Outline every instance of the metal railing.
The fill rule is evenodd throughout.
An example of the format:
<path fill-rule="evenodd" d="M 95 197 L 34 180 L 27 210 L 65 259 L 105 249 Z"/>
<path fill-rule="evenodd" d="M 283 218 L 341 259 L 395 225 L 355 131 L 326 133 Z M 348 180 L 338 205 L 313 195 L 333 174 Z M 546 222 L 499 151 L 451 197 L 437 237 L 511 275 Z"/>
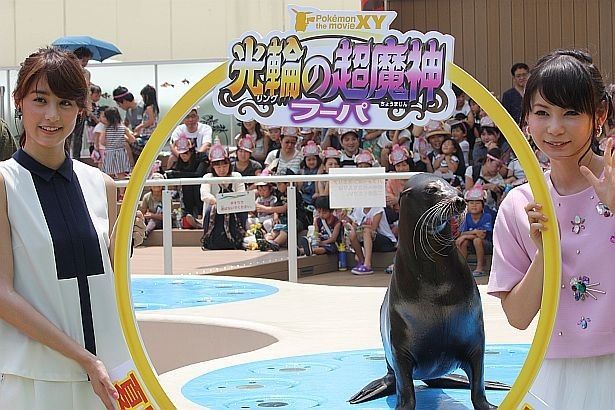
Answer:
<path fill-rule="evenodd" d="M 388 173 L 359 174 L 338 174 L 334 175 L 324 174 L 312 175 L 278 176 L 223 177 L 165 179 L 147 180 L 143 186 L 163 186 L 163 236 L 164 274 L 173 274 L 172 247 L 172 203 L 171 192 L 168 188 L 172 186 L 199 185 L 204 183 L 211 184 L 228 184 L 236 182 L 243 183 L 254 183 L 263 181 L 270 182 L 289 182 L 287 200 L 288 233 L 288 281 L 293 282 L 298 282 L 297 255 L 297 247 L 296 190 L 295 183 L 300 182 L 335 181 L 341 180 L 348 181 L 406 179 L 418 173 L 414 172 L 401 173 L 395 172 Z M 129 180 L 116 181 L 117 187 L 127 187 Z"/>

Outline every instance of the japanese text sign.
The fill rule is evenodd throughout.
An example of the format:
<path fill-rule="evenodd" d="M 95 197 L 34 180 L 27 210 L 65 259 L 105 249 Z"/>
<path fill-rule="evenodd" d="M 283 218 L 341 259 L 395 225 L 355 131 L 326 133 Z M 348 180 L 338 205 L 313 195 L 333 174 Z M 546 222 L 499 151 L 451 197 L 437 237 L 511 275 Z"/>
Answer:
<path fill-rule="evenodd" d="M 454 40 L 452 36 L 433 31 L 426 33 L 411 31 L 404 33 L 390 29 L 389 25 L 396 16 L 395 12 L 322 11 L 308 7 L 289 6 L 293 31 L 271 33 L 262 38 L 258 33 L 247 33 L 230 45 L 228 76 L 216 89 L 213 100 L 217 110 L 225 114 L 231 114 L 242 120 L 255 119 L 262 123 L 271 125 L 292 124 L 317 127 L 348 127 L 378 129 L 404 129 L 412 123 L 422 125 L 431 120 L 443 120 L 450 117 L 455 105 L 455 95 L 445 75 L 446 63 L 453 60 Z"/>
<path fill-rule="evenodd" d="M 137 375 L 133 361 L 128 361 L 109 372 L 111 378 L 114 386 L 119 393 L 119 397 L 116 403 L 116 407 L 120 410 L 153 410 L 154 408 L 150 400 L 141 380 Z"/>
<path fill-rule="evenodd" d="M 218 214 L 223 214 L 243 212 L 254 211 L 256 207 L 255 198 L 255 193 L 252 189 L 251 191 L 238 192 L 222 193 L 216 195 L 216 206 Z"/>
<path fill-rule="evenodd" d="M 330 205 L 332 209 L 363 207 L 386 207 L 385 178 L 378 178 L 378 174 L 384 177 L 385 170 L 382 166 L 376 168 L 330 168 L 328 172 L 332 175 L 347 174 L 374 174 L 374 179 L 364 180 L 332 180 L 329 187 L 330 195 Z"/>

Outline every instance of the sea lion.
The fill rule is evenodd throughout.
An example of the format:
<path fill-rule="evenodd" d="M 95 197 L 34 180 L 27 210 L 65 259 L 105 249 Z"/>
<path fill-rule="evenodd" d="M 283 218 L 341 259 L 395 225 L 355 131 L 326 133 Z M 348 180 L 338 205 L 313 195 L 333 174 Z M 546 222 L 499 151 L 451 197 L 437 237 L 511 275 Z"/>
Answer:
<path fill-rule="evenodd" d="M 468 376 L 472 402 L 475 409 L 495 409 L 487 400 L 485 394 L 484 369 L 485 338 L 480 294 L 467 264 L 454 245 L 450 223 L 452 217 L 459 216 L 465 211 L 466 205 L 462 195 L 443 179 L 429 173 L 420 173 L 410 177 L 400 197 L 399 240 L 392 277 L 381 308 L 380 327 L 387 365 L 387 374 L 382 378 L 371 382 L 349 400 L 352 405 L 395 393 L 397 400 L 396 409 L 414 409 L 416 402 L 413 380 L 422 380 L 434 386 L 459 387 L 459 383 L 447 383 L 446 375 L 461 367 Z"/>

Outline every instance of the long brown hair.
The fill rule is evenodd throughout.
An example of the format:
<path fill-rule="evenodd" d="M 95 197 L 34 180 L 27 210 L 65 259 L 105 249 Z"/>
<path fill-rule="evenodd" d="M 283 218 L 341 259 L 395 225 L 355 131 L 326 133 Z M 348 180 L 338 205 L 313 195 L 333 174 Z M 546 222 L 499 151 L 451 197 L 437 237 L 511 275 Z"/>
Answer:
<path fill-rule="evenodd" d="M 20 107 L 30 88 L 44 76 L 47 81 L 52 92 L 60 98 L 73 100 L 81 110 L 85 110 L 88 96 L 88 86 L 80 63 L 76 56 L 71 52 L 52 47 L 46 47 L 40 49 L 26 58 L 22 64 L 18 74 L 17 81 L 13 95 L 16 106 Z M 26 139 L 25 129 L 20 137 L 20 147 L 24 146 Z M 83 121 L 83 116 L 77 115 L 77 121 Z M 65 143 L 65 150 L 68 150 L 68 137 Z"/>

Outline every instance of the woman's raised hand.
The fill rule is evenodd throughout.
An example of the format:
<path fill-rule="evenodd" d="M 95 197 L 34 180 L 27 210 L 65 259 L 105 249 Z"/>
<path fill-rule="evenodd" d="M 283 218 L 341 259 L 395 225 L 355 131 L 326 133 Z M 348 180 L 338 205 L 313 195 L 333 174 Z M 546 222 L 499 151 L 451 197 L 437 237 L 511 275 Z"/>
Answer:
<path fill-rule="evenodd" d="M 580 166 L 580 171 L 591 185 L 592 185 L 601 202 L 607 206 L 608 206 L 612 213 L 615 211 L 615 156 L 613 153 L 614 137 L 608 137 L 608 138 L 603 158 L 604 166 L 604 170 L 603 175 L 599 178 L 594 175 L 588 167 L 584 166 Z"/>

